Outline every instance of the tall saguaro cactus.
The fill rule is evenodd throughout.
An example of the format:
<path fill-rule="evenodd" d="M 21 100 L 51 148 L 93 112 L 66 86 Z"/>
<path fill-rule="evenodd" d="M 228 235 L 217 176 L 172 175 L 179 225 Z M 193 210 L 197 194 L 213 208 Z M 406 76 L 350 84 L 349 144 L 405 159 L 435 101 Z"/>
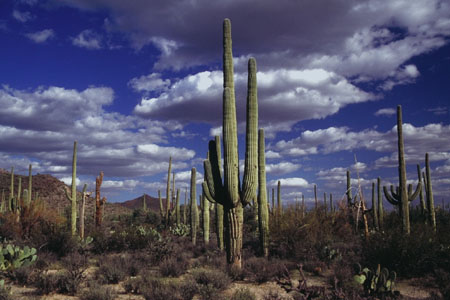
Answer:
<path fill-rule="evenodd" d="M 256 195 L 258 162 L 257 155 L 257 134 L 258 114 L 256 76 L 256 59 L 250 58 L 248 64 L 247 122 L 246 127 L 246 140 L 245 165 L 243 183 L 241 189 L 239 182 L 239 165 L 237 135 L 236 109 L 233 76 L 233 65 L 231 31 L 231 23 L 229 19 L 225 19 L 223 25 L 223 50 L 224 85 L 223 102 L 223 134 L 224 156 L 224 181 L 223 186 L 218 164 L 215 160 L 204 160 L 206 183 L 203 184 L 207 198 L 224 206 L 225 222 L 225 240 L 228 265 L 241 269 L 242 265 L 243 214 L 243 207 L 252 201 Z"/>
<path fill-rule="evenodd" d="M 10 186 L 9 203 L 8 201 L 9 207 L 9 211 L 13 211 L 14 207 L 14 167 L 11 167 L 11 175 Z"/>
<path fill-rule="evenodd" d="M 26 202 L 26 205 L 30 205 L 31 204 L 32 194 L 32 166 L 30 163 L 29 168 L 28 185 L 28 190 Z"/>
<path fill-rule="evenodd" d="M 427 199 L 427 203 L 428 217 L 430 224 L 436 232 L 436 221 L 435 214 L 434 201 L 432 189 L 431 176 L 429 161 L 429 157 L 428 153 L 426 153 L 425 158 L 425 172 L 424 180 Z"/>
<path fill-rule="evenodd" d="M 191 172 L 191 177 L 190 192 L 191 204 L 190 208 L 191 222 L 191 240 L 194 245 L 196 244 L 197 229 L 199 221 L 198 218 L 198 210 L 196 198 L 196 169 L 192 167 Z"/>
<path fill-rule="evenodd" d="M 85 183 L 82 192 L 82 201 L 80 211 L 80 237 L 83 241 L 84 240 L 85 230 L 85 208 L 86 200 L 90 195 L 90 193 L 86 192 L 87 186 Z"/>
<path fill-rule="evenodd" d="M 402 228 L 404 233 L 409 234 L 410 232 L 409 204 L 409 203 L 416 198 L 420 191 L 421 187 L 421 183 L 419 182 L 416 189 L 414 193 L 412 191 L 412 185 L 407 186 L 406 173 L 406 167 L 404 155 L 404 145 L 402 127 L 402 114 L 401 107 L 399 104 L 397 107 L 397 128 L 398 140 L 399 180 L 399 186 L 396 192 L 391 184 L 391 192 L 390 195 L 386 187 L 384 187 L 384 193 L 387 200 L 393 205 L 398 205 L 400 214 L 402 218 Z"/>
<path fill-rule="evenodd" d="M 377 188 L 378 206 L 378 226 L 380 230 L 381 231 L 382 231 L 384 223 L 384 212 L 382 199 L 381 188 L 381 180 L 379 176 L 377 179 Z"/>
<path fill-rule="evenodd" d="M 375 184 L 376 183 L 372 182 L 372 207 L 373 221 L 373 225 L 376 231 L 377 230 L 379 229 L 378 209 L 377 204 L 375 196 Z"/>
<path fill-rule="evenodd" d="M 101 198 L 100 191 L 103 180 L 103 179 L 104 174 L 102 170 L 97 178 L 96 176 L 96 196 L 95 201 L 96 199 L 96 204 L 95 221 L 96 227 L 100 227 L 102 222 L 103 217 L 102 219 L 103 207 L 107 201 L 106 197 Z"/>
<path fill-rule="evenodd" d="M 347 185 L 346 191 L 347 199 L 347 206 L 350 207 L 352 206 L 353 196 L 352 198 L 351 181 L 350 171 L 348 170 L 346 171 Z"/>
<path fill-rule="evenodd" d="M 277 216 L 280 217 L 281 217 L 282 213 L 282 207 L 281 190 L 281 183 L 279 180 L 277 183 Z"/>
<path fill-rule="evenodd" d="M 202 227 L 203 233 L 203 238 L 205 245 L 209 244 L 210 224 L 210 202 L 208 201 L 203 193 L 201 197 L 202 207 L 202 220 L 203 229 Z"/>
<path fill-rule="evenodd" d="M 77 154 L 77 141 L 74 141 L 73 151 L 72 170 L 72 175 L 71 192 L 70 196 L 68 193 L 66 188 L 65 191 L 67 199 L 71 202 L 71 231 L 72 235 L 76 234 L 77 212 L 77 202 L 76 181 L 76 176 Z"/>
<path fill-rule="evenodd" d="M 259 128 L 258 135 L 258 200 L 258 218 L 259 234 L 260 246 L 263 256 L 267 258 L 269 254 L 269 218 L 268 205 L 266 191 L 266 182 L 265 159 L 265 143 L 264 130 Z"/>

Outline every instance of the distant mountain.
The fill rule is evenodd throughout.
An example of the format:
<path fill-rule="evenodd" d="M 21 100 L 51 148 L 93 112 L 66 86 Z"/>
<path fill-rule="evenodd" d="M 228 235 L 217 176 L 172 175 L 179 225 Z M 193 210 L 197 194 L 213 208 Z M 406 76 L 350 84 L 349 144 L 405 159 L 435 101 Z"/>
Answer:
<path fill-rule="evenodd" d="M 51 208 L 63 215 L 66 209 L 70 209 L 71 204 L 66 197 L 64 189 L 69 187 L 65 183 L 50 175 L 46 174 L 38 174 L 32 176 L 32 197 L 33 201 L 37 196 L 44 201 L 47 208 Z M 10 189 L 11 175 L 9 171 L 0 168 L 0 197 L 3 190 L 7 201 L 9 197 Z M 107 201 L 105 208 L 105 216 L 127 213 L 131 213 L 131 210 L 124 206 L 117 203 L 108 203 Z M 95 205 L 95 199 L 91 197 L 87 200 L 85 209 L 86 223 L 90 223 L 94 219 Z M 22 181 L 22 191 L 28 188 L 28 176 L 18 175 L 14 174 L 14 191 L 17 196 L 19 177 Z M 81 192 L 77 191 L 78 197 L 81 200 Z M 81 201 L 77 202 L 79 208 Z"/>
<path fill-rule="evenodd" d="M 134 199 L 119 203 L 123 206 L 130 209 L 136 209 L 143 208 L 143 201 L 145 196 L 145 198 L 147 209 L 151 210 L 155 212 L 159 212 L 159 199 L 146 194 L 143 195 Z M 165 203 L 165 198 L 163 198 L 163 203 Z"/>

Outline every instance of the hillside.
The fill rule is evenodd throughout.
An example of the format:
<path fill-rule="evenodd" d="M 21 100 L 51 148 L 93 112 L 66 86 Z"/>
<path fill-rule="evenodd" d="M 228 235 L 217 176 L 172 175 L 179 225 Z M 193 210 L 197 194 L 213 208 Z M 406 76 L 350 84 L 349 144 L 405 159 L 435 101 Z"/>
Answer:
<path fill-rule="evenodd" d="M 149 209 L 156 212 L 159 212 L 159 199 L 146 194 L 143 195 L 134 199 L 130 200 L 120 203 L 120 205 L 133 210 L 138 209 L 143 207 L 143 200 L 145 196 L 145 198 L 147 209 Z M 165 201 L 165 198 L 163 198 L 163 201 Z"/>

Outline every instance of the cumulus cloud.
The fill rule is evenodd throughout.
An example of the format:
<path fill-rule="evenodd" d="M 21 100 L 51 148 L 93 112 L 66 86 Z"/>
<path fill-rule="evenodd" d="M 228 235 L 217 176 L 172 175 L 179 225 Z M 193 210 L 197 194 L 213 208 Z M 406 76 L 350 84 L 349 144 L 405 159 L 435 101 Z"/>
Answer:
<path fill-rule="evenodd" d="M 13 10 L 13 11 L 12 15 L 14 19 L 22 23 L 24 23 L 32 19 L 33 19 L 33 17 L 30 12 L 24 11 Z"/>
<path fill-rule="evenodd" d="M 404 65 L 411 57 L 428 52 L 445 44 L 450 32 L 450 24 L 447 19 L 450 14 L 449 4 L 438 0 L 420 1 L 395 0 L 388 3 L 382 0 L 357 2 L 345 1 L 334 1 L 328 4 L 328 9 L 324 11 L 322 2 L 310 0 L 299 2 L 286 0 L 263 4 L 252 0 L 250 4 L 235 0 L 229 1 L 225 7 L 220 3 L 180 1 L 176 3 L 156 2 L 142 2 L 125 6 L 118 0 L 64 0 L 68 4 L 82 9 L 93 10 L 100 9 L 109 11 L 111 16 L 110 21 L 119 32 L 126 33 L 130 38 L 130 43 L 138 48 L 149 43 L 160 49 L 161 55 L 156 67 L 179 69 L 216 62 L 219 58 L 221 30 L 220 24 L 224 17 L 229 17 L 237 30 L 233 31 L 233 40 L 236 52 L 244 56 L 249 54 L 256 56 L 266 69 L 286 68 L 293 65 L 325 69 L 347 77 L 357 78 L 360 80 L 385 79 L 402 70 Z M 217 20 L 216 26 L 212 26 L 209 20 Z M 171 18 L 175 11 L 177 15 L 176 19 Z"/>
<path fill-rule="evenodd" d="M 75 46 L 88 49 L 91 50 L 101 49 L 102 47 L 102 37 L 97 33 L 92 30 L 88 29 L 86 29 L 79 33 L 76 37 L 72 38 L 72 44 Z"/>
<path fill-rule="evenodd" d="M 54 38 L 55 34 L 54 30 L 52 29 L 44 29 L 44 30 L 32 33 L 29 33 L 25 35 L 25 36 L 31 40 L 36 43 L 43 43 L 50 39 Z"/>
<path fill-rule="evenodd" d="M 259 116 L 260 126 L 264 127 L 267 134 L 282 130 L 289 130 L 294 123 L 307 119 L 317 119 L 324 118 L 339 111 L 340 108 L 352 103 L 359 103 L 376 98 L 373 94 L 364 92 L 337 74 L 320 69 L 302 70 L 295 70 L 281 69 L 281 70 L 262 72 L 258 73 Z M 193 121 L 204 122 L 217 126 L 222 112 L 219 108 L 222 102 L 223 78 L 221 71 L 204 71 L 193 75 L 189 75 L 173 83 L 157 97 L 149 98 L 144 97 L 134 110 L 136 114 L 144 118 L 175 119 L 181 122 L 189 122 Z M 235 76 L 238 122 L 243 123 L 245 116 L 247 74 L 238 72 Z M 220 127 L 215 127 L 210 134 L 216 134 L 220 132 Z"/>
<path fill-rule="evenodd" d="M 150 91 L 156 92 L 165 90 L 170 84 L 170 79 L 163 79 L 161 78 L 161 74 L 157 73 L 153 73 L 151 74 L 131 79 L 128 84 L 136 91 L 139 92 L 152 92 Z"/>
<path fill-rule="evenodd" d="M 192 166 L 186 162 L 195 156 L 195 152 L 189 149 L 163 146 L 167 141 L 168 133 L 181 128 L 176 122 L 165 122 L 145 120 L 112 112 L 107 112 L 103 109 L 114 102 L 114 91 L 107 87 L 90 87 L 82 91 L 57 87 L 40 87 L 34 90 L 17 90 L 5 85 L 0 91 L 0 152 L 4 154 L 4 158 L 25 169 L 31 161 L 15 161 L 12 157 L 18 153 L 25 154 L 34 160 L 35 171 L 61 174 L 60 177 L 69 176 L 70 172 L 67 167 L 71 165 L 71 156 L 74 140 L 78 140 L 78 169 L 81 175 L 97 175 L 100 170 L 104 171 L 106 176 L 134 176 L 153 175 L 167 171 L 169 156 L 173 156 L 174 161 L 173 166 L 174 170 L 186 168 Z"/>
<path fill-rule="evenodd" d="M 310 185 L 307 180 L 303 179 L 305 178 L 295 177 L 291 177 L 293 178 L 283 178 L 275 180 L 271 180 L 268 185 L 271 186 L 277 186 L 278 182 L 279 181 L 280 181 L 281 187 L 296 188 L 300 187 L 301 188 L 305 188 L 310 186 Z"/>
<path fill-rule="evenodd" d="M 341 151 L 352 151 L 356 149 L 364 149 L 392 154 L 377 159 L 374 164 L 376 168 L 383 167 L 392 167 L 397 165 L 397 130 L 395 125 L 392 129 L 386 132 L 380 132 L 372 129 L 368 129 L 358 132 L 351 131 L 346 127 L 332 127 L 312 131 L 306 130 L 298 137 L 289 141 L 281 140 L 274 145 L 274 149 L 278 151 L 283 155 L 292 156 L 299 156 L 335 153 Z M 430 159 L 434 161 L 444 160 L 450 158 L 450 152 L 444 149 L 450 149 L 450 125 L 436 124 L 429 124 L 422 127 L 416 127 L 410 124 L 403 124 L 403 132 L 405 147 L 405 155 L 408 163 L 415 163 L 423 160 L 426 152 L 430 152 Z"/>
<path fill-rule="evenodd" d="M 378 110 L 377 110 L 374 115 L 377 116 L 388 116 L 395 115 L 396 113 L 396 109 L 392 108 L 383 108 Z"/>
<path fill-rule="evenodd" d="M 266 164 L 266 173 L 269 174 L 278 175 L 287 174 L 293 172 L 297 170 L 301 167 L 301 165 L 292 163 L 290 162 L 284 161 L 279 163 L 273 164 Z"/>

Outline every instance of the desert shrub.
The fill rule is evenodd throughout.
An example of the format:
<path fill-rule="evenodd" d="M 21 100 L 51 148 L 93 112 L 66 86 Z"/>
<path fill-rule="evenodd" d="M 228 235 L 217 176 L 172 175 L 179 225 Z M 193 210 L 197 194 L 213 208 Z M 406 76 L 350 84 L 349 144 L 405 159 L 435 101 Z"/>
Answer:
<path fill-rule="evenodd" d="M 188 261 L 182 256 L 180 255 L 175 257 L 167 258 L 162 261 L 159 265 L 159 270 L 162 276 L 169 277 L 177 277 L 185 273 L 189 265 Z"/>
<path fill-rule="evenodd" d="M 111 284 L 115 284 L 124 279 L 128 274 L 128 264 L 127 260 L 123 257 L 119 256 L 115 256 L 113 257 L 105 257 L 100 260 L 99 268 L 96 273 L 97 278 L 103 283 Z"/>
<path fill-rule="evenodd" d="M 76 294 L 80 285 L 85 277 L 84 274 L 87 268 L 87 257 L 76 252 L 64 258 L 62 262 L 64 267 L 67 269 L 63 272 L 59 279 L 59 292 L 66 294 L 72 295 Z"/>
<path fill-rule="evenodd" d="M 171 239 L 166 237 L 156 241 L 149 245 L 148 253 L 150 257 L 152 265 L 153 264 L 154 265 L 158 264 L 162 261 L 170 257 L 175 253 L 174 248 L 174 244 Z"/>
<path fill-rule="evenodd" d="M 96 229 L 89 234 L 93 237 L 92 248 L 92 252 L 97 253 L 95 254 L 100 254 L 104 253 L 108 251 L 109 237 L 108 233 L 103 229 L 105 228 L 98 228 L 100 229 Z"/>
<path fill-rule="evenodd" d="M 95 283 L 95 284 L 89 286 L 89 289 L 86 290 L 81 293 L 80 298 L 82 300 L 111 300 L 116 299 L 116 294 L 113 290 L 112 288 L 103 286 L 100 285 Z"/>
<path fill-rule="evenodd" d="M 17 283 L 21 285 L 24 285 L 33 284 L 36 279 L 37 273 L 34 266 L 24 266 L 26 267 L 21 267 L 12 271 L 11 275 L 12 279 Z"/>
<path fill-rule="evenodd" d="M 58 227 L 60 228 L 55 228 L 49 237 L 48 236 L 44 245 L 43 249 L 50 252 L 55 253 L 59 257 L 63 257 L 72 253 L 78 250 L 78 241 L 76 237 L 72 236 L 71 232 L 67 231 L 64 227 Z"/>
<path fill-rule="evenodd" d="M 143 249 L 147 247 L 157 241 L 161 239 L 160 233 L 153 228 L 147 225 L 132 225 L 121 230 L 117 230 L 113 232 L 109 238 L 108 245 L 108 250 L 118 251 Z"/>
<path fill-rule="evenodd" d="M 287 262 L 274 259 L 268 261 L 267 259 L 259 257 L 252 257 L 245 261 L 244 266 L 245 274 L 249 279 L 258 283 L 262 283 L 279 278 L 283 277 L 291 266 Z"/>
<path fill-rule="evenodd" d="M 140 292 L 140 288 L 142 284 L 142 279 L 138 277 L 129 277 L 123 284 L 123 286 L 126 293 L 139 294 Z"/>
<path fill-rule="evenodd" d="M 37 293 L 41 295 L 45 295 L 49 294 L 53 292 L 59 291 L 60 287 L 60 282 L 61 274 L 59 273 L 54 273 L 42 272 L 38 277 L 38 278 L 35 283 L 35 285 L 37 289 Z"/>
<path fill-rule="evenodd" d="M 225 289 L 230 285 L 231 281 L 230 277 L 225 273 L 216 269 L 212 269 L 198 268 L 193 270 L 190 274 L 197 284 L 201 286 L 210 286 L 217 291 L 221 291 Z"/>
<path fill-rule="evenodd" d="M 0 287 L 0 300 L 10 300 L 14 299 L 11 294 L 10 288 L 5 286 L 4 287 L 4 282 Z"/>
<path fill-rule="evenodd" d="M 188 276 L 180 283 L 179 288 L 181 292 L 182 290 L 181 297 L 184 300 L 192 300 L 197 293 L 198 291 L 198 286 L 196 281 L 190 276 Z"/>
<path fill-rule="evenodd" d="M 145 284 L 142 288 L 142 293 L 143 297 L 147 300 L 178 300 L 182 299 L 179 292 L 174 284 L 160 279 L 150 279 L 145 282 Z"/>
<path fill-rule="evenodd" d="M 291 298 L 287 296 L 286 296 L 275 290 L 270 290 L 269 293 L 265 294 L 263 299 L 266 300 L 287 300 Z M 305 299 L 305 298 L 297 298 L 300 299 Z"/>
<path fill-rule="evenodd" d="M 238 288 L 233 294 L 230 300 L 256 300 L 256 298 L 255 294 L 251 292 L 248 288 Z"/>

